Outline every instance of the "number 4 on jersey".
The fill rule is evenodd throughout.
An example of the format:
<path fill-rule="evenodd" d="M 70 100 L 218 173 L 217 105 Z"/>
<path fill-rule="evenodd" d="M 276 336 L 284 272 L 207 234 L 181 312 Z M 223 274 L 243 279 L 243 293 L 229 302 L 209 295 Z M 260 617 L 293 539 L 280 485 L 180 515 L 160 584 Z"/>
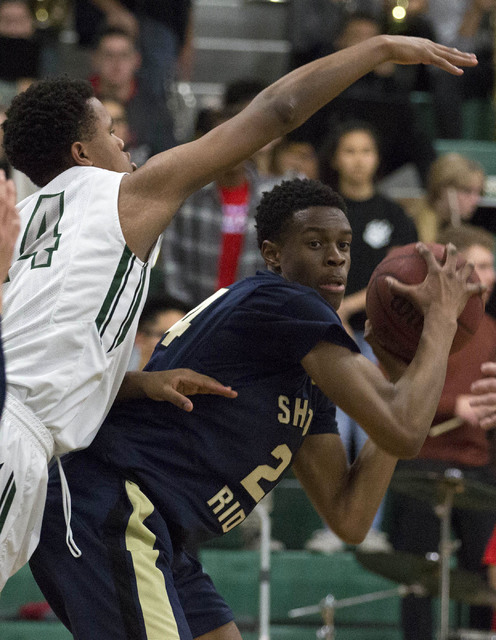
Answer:
<path fill-rule="evenodd" d="M 52 255 L 58 248 L 61 235 L 58 229 L 60 221 L 64 211 L 64 192 L 57 194 L 40 196 L 25 230 L 20 246 L 20 259 L 31 259 L 31 268 L 51 267 Z"/>

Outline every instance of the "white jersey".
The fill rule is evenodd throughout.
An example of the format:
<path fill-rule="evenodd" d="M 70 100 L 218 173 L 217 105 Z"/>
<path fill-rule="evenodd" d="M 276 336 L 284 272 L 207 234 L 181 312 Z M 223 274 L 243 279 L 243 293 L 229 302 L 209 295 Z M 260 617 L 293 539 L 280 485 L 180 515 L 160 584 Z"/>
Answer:
<path fill-rule="evenodd" d="M 118 216 L 118 196 L 122 174 L 92 167 L 73 167 L 60 175 L 39 191 L 20 203 L 21 231 L 8 281 L 4 286 L 3 334 L 8 390 L 48 428 L 55 442 L 55 455 L 89 445 L 110 407 L 124 376 L 132 349 L 138 321 L 148 288 L 149 267 L 135 256 L 125 244 Z"/>

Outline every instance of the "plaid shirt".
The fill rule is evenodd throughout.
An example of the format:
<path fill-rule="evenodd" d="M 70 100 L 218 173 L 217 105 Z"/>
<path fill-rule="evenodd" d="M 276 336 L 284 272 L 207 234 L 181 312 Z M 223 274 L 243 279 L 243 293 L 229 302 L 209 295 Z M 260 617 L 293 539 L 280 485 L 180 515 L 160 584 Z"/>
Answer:
<path fill-rule="evenodd" d="M 162 267 L 164 272 L 166 293 L 194 307 L 215 292 L 218 276 L 218 268 L 222 239 L 222 207 L 216 183 L 210 183 L 189 197 L 176 214 L 163 236 L 161 253 Z M 257 175 L 251 167 L 246 167 L 250 201 L 246 229 L 237 272 L 237 280 L 255 274 L 257 269 L 263 269 L 265 265 L 258 246 L 254 219 L 257 207 L 263 192 L 271 190 L 273 186 L 280 182 L 280 178 L 263 178 Z"/>

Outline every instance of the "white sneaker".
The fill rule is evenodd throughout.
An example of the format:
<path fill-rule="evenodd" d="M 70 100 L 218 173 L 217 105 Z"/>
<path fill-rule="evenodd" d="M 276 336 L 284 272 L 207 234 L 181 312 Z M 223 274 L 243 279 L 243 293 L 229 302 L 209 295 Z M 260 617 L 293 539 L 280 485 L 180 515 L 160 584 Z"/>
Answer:
<path fill-rule="evenodd" d="M 389 541 L 386 533 L 382 531 L 371 528 L 368 532 L 364 540 L 356 547 L 359 549 L 365 551 L 381 551 L 388 552 L 393 551 L 393 547 Z"/>
<path fill-rule="evenodd" d="M 329 529 L 321 529 L 313 532 L 313 533 L 310 539 L 306 541 L 304 546 L 306 550 L 329 554 L 336 552 L 343 551 L 345 548 L 345 543 L 333 532 Z"/>

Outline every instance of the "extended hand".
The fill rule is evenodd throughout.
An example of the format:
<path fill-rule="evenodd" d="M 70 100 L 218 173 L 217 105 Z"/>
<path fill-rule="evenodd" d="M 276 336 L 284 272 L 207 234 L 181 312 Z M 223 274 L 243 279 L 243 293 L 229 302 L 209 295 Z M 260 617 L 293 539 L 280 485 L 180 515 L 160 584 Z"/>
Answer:
<path fill-rule="evenodd" d="M 475 54 L 462 52 L 457 49 L 438 44 L 426 39 L 422 38 L 399 36 L 382 36 L 387 38 L 388 43 L 392 48 L 389 60 L 398 64 L 428 64 L 436 66 L 452 74 L 457 75 L 463 74 L 461 67 L 472 67 L 477 65 L 477 59 Z"/>
<path fill-rule="evenodd" d="M 186 411 L 192 411 L 194 405 L 187 396 L 202 394 L 218 395 L 228 398 L 236 398 L 238 394 L 229 387 L 223 385 L 213 378 L 188 369 L 184 368 L 164 371 L 142 372 L 141 381 L 141 386 L 146 396 L 157 401 L 167 401 Z"/>

